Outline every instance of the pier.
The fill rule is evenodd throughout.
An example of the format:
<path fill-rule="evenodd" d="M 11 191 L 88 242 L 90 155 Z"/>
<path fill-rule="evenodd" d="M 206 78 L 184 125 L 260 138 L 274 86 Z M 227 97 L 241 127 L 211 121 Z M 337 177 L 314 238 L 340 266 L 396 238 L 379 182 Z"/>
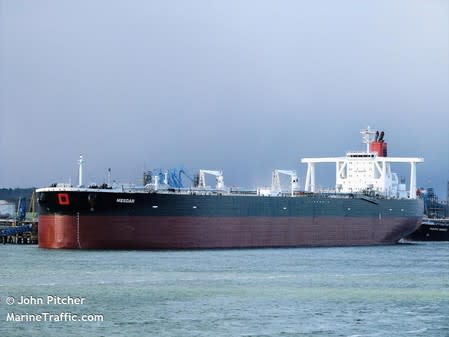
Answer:
<path fill-rule="evenodd" d="M 33 220 L 17 221 L 13 219 L 0 219 L 0 244 L 38 244 L 38 224 L 37 220 Z"/>
<path fill-rule="evenodd" d="M 3 209 L 8 211 L 1 214 L 0 221 L 0 244 L 38 244 L 38 224 L 36 208 L 36 195 L 33 189 L 29 200 L 27 196 L 19 196 L 16 204 L 11 199 L 3 201 L 2 205 L 6 205 Z"/>

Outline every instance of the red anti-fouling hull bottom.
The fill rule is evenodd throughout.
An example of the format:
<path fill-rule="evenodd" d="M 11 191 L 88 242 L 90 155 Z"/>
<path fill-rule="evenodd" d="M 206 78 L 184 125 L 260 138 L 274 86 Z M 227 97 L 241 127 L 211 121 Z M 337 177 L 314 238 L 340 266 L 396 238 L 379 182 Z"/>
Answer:
<path fill-rule="evenodd" d="M 346 217 L 302 217 L 198 217 L 112 216 L 90 216 L 40 215 L 39 220 L 39 248 L 106 249 L 176 249 L 221 248 L 278 247 L 342 246 L 392 244 L 415 230 L 420 225 L 420 219 L 412 217 L 380 219 L 376 218 Z"/>

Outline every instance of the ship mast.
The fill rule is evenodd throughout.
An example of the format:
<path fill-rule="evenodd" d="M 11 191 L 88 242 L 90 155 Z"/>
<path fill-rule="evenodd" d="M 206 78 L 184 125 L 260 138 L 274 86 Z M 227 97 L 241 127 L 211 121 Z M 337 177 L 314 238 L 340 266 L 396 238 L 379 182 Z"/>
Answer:
<path fill-rule="evenodd" d="M 367 144 L 366 145 L 366 153 L 369 153 L 370 151 L 370 145 L 373 141 L 373 140 L 377 141 L 377 138 L 380 132 L 373 130 L 372 131 L 368 125 L 367 129 L 360 131 L 360 132 L 362 135 L 363 143 Z"/>
<path fill-rule="evenodd" d="M 83 183 L 83 178 L 82 180 L 83 176 L 82 177 L 83 173 L 83 164 L 84 162 L 83 157 L 84 156 L 80 155 L 80 159 L 78 160 L 79 168 L 79 180 L 78 187 L 82 187 Z"/>

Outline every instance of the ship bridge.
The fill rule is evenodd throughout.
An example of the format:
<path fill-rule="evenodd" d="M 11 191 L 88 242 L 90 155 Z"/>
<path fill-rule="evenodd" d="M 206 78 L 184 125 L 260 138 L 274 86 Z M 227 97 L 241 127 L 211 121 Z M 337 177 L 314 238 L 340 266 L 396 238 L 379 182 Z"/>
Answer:
<path fill-rule="evenodd" d="M 304 158 L 300 161 L 307 164 L 307 170 L 305 186 L 305 191 L 316 192 L 315 177 L 315 165 L 318 163 L 334 163 L 336 166 L 336 183 L 335 188 L 336 192 L 345 193 L 360 193 L 370 192 L 390 198 L 405 198 L 416 199 L 416 164 L 424 161 L 423 158 L 411 157 L 387 157 L 387 144 L 383 138 L 385 133 L 377 131 L 373 131 L 369 129 L 361 131 L 364 142 L 367 146 L 366 152 L 349 152 L 343 157 L 308 158 Z M 405 163 L 410 165 L 410 184 L 408 193 L 404 183 L 400 183 L 397 174 L 391 171 L 391 163 Z"/>

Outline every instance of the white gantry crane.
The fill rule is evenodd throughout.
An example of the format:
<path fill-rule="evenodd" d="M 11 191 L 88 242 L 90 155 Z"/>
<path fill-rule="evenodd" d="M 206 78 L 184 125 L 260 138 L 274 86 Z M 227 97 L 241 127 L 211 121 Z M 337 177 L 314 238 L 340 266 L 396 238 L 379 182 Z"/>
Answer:
<path fill-rule="evenodd" d="M 294 191 L 297 190 L 298 184 L 298 179 L 296 171 L 292 170 L 283 170 L 275 169 L 272 173 L 272 179 L 271 194 L 274 195 L 278 195 L 281 193 L 280 174 L 287 175 L 290 177 L 291 196 L 295 195 L 294 194 Z"/>
<path fill-rule="evenodd" d="M 216 190 L 223 190 L 225 189 L 223 173 L 221 170 L 206 170 L 200 169 L 198 175 L 198 182 L 197 187 L 203 189 L 207 188 L 206 187 L 205 175 L 207 174 L 212 175 L 216 177 Z"/>

